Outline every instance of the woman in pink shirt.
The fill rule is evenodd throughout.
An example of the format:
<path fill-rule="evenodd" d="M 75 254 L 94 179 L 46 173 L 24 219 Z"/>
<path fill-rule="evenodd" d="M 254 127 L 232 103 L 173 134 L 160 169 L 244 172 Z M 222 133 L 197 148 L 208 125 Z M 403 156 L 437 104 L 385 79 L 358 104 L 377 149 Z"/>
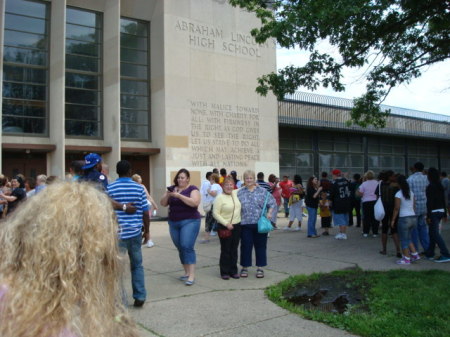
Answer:
<path fill-rule="evenodd" d="M 277 228 L 276 224 L 277 222 L 277 217 L 279 209 L 281 205 L 281 195 L 282 189 L 279 185 L 279 178 L 277 178 L 274 174 L 270 174 L 268 178 L 269 184 L 272 189 L 272 194 L 276 202 L 276 207 L 272 212 L 272 218 L 270 219 L 274 227 Z"/>
<path fill-rule="evenodd" d="M 363 220 L 363 236 L 367 238 L 371 229 L 374 238 L 378 236 L 379 222 L 375 219 L 374 210 L 374 206 L 376 202 L 377 198 L 375 191 L 378 185 L 378 181 L 375 179 L 375 175 L 373 171 L 369 170 L 364 175 L 364 181 L 359 187 L 357 192 L 362 198 Z"/>

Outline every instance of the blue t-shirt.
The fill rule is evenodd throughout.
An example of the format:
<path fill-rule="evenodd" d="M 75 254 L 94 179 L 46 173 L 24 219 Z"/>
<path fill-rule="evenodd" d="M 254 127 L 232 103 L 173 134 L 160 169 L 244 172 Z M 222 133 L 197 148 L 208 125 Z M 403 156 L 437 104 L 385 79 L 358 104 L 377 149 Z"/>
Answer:
<path fill-rule="evenodd" d="M 123 204 L 132 203 L 137 209 L 134 214 L 129 214 L 122 210 L 115 210 L 119 225 L 119 231 L 120 239 L 129 239 L 141 234 L 143 222 L 143 212 L 149 210 L 148 204 L 145 191 L 143 187 L 128 177 L 121 177 L 114 182 L 108 185 L 107 190 L 108 195 L 114 200 Z"/>

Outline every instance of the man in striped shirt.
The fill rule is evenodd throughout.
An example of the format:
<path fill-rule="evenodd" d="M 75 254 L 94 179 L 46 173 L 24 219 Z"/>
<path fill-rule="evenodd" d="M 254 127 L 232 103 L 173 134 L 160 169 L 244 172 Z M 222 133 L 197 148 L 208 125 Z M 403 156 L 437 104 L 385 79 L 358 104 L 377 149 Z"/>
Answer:
<path fill-rule="evenodd" d="M 122 204 L 122 210 L 115 209 L 115 211 L 119 225 L 119 247 L 123 253 L 128 252 L 130 263 L 131 272 L 134 303 L 134 307 L 142 307 L 146 298 L 146 293 L 142 260 L 142 253 L 141 249 L 142 239 L 142 227 L 144 224 L 145 232 L 148 233 L 149 227 L 149 216 L 148 212 L 149 208 L 145 192 L 143 187 L 131 179 L 131 166 L 128 161 L 122 160 L 117 163 L 116 170 L 119 177 L 116 181 L 108 185 L 107 192 L 110 197 L 117 202 Z M 136 207 L 136 212 L 130 214 L 125 212 L 129 203 Z"/>

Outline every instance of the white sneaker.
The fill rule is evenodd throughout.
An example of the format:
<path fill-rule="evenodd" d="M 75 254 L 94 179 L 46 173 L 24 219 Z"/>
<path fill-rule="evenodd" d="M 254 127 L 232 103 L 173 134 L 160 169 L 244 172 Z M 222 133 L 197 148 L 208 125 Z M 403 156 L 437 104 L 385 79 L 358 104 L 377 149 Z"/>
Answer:
<path fill-rule="evenodd" d="M 146 246 L 148 248 L 150 248 L 154 246 L 154 242 L 152 240 L 148 240 Z"/>
<path fill-rule="evenodd" d="M 347 240 L 347 235 L 344 233 L 341 234 L 341 239 L 343 240 Z"/>
<path fill-rule="evenodd" d="M 339 233 L 335 235 L 335 239 L 339 239 L 337 240 L 343 239 L 342 234 L 343 233 Z"/>
<path fill-rule="evenodd" d="M 301 231 L 301 228 L 299 227 L 297 227 L 293 230 L 296 231 Z"/>
<path fill-rule="evenodd" d="M 291 227 L 287 227 L 287 226 L 282 229 L 285 231 L 292 231 L 292 228 Z"/>
<path fill-rule="evenodd" d="M 368 234 L 363 234 L 363 237 L 366 238 L 368 237 Z"/>
<path fill-rule="evenodd" d="M 210 234 L 210 236 L 215 236 L 218 234 L 214 231 L 211 231 Z"/>

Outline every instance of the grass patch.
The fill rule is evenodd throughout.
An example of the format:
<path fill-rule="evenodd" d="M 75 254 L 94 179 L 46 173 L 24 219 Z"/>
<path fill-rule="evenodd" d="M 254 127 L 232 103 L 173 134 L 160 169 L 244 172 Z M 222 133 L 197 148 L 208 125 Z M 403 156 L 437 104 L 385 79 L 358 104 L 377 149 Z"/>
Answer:
<path fill-rule="evenodd" d="M 266 289 L 266 293 L 270 300 L 282 307 L 309 319 L 321 322 L 336 328 L 342 329 L 361 336 L 380 337 L 392 336 L 427 337 L 450 336 L 449 312 L 450 308 L 450 272 L 434 270 L 425 271 L 394 270 L 379 272 L 354 269 L 324 274 L 315 274 L 308 276 L 300 275 L 290 277 L 284 281 Z M 343 279 L 343 283 L 347 286 L 359 288 L 365 298 L 360 306 L 364 306 L 364 310 L 360 310 L 357 305 L 349 307 L 345 314 L 339 314 L 307 309 L 300 305 L 295 305 L 287 300 L 286 295 L 296 289 L 320 282 L 321 278 L 330 278 L 330 276 L 339 279 Z"/>

